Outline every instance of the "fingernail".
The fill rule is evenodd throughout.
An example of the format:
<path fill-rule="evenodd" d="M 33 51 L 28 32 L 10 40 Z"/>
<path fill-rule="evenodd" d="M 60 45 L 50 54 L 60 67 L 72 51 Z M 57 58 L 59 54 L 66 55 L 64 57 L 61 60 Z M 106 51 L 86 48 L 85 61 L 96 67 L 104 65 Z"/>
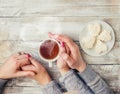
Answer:
<path fill-rule="evenodd" d="M 29 54 L 27 54 L 27 57 L 30 58 L 32 56 Z"/>
<path fill-rule="evenodd" d="M 65 47 L 65 46 L 64 42 L 61 42 L 61 46 L 64 47 Z"/>

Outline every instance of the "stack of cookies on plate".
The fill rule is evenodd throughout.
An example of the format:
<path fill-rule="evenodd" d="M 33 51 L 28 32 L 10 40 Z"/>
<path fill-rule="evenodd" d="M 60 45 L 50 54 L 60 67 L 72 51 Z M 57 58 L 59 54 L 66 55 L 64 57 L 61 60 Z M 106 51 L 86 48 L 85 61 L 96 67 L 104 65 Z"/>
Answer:
<path fill-rule="evenodd" d="M 86 36 L 84 38 L 83 36 L 82 43 L 85 49 L 92 49 L 98 54 L 100 54 L 108 50 L 107 43 L 108 41 L 112 40 L 111 32 L 102 28 L 101 24 L 95 23 L 91 24 L 88 24 L 87 28 L 88 32 Z"/>

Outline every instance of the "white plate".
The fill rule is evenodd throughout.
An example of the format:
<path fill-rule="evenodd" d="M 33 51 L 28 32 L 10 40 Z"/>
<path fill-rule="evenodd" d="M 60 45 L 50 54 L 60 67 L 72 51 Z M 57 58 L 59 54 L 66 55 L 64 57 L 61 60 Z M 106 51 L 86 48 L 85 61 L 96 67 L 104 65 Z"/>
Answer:
<path fill-rule="evenodd" d="M 79 36 L 79 40 L 81 47 L 84 51 L 85 53 L 91 56 L 102 56 L 108 53 L 108 51 L 109 53 L 112 48 L 113 48 L 115 41 L 115 35 L 113 30 L 111 26 L 105 22 L 104 21 L 96 20 L 91 22 L 90 22 L 86 24 L 82 31 L 80 32 Z M 109 30 L 111 33 L 112 39 L 113 40 L 106 42 L 108 49 L 108 50 L 100 54 L 98 54 L 93 50 L 95 49 L 85 49 L 84 46 L 83 47 L 81 40 L 82 42 L 83 37 L 85 37 L 88 33 L 88 32 L 87 28 L 88 24 L 94 24 L 92 23 L 97 23 L 101 24 L 102 28 L 102 30 L 105 29 L 105 30 Z"/>

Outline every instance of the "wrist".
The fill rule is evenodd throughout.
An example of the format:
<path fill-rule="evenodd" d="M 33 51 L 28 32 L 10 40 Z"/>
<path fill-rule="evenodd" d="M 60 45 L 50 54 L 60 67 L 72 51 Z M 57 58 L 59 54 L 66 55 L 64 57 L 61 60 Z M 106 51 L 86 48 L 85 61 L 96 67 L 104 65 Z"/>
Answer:
<path fill-rule="evenodd" d="M 1 74 L 0 72 L 0 79 L 4 79 L 3 78 Z"/>
<path fill-rule="evenodd" d="M 62 76 L 66 74 L 70 69 L 71 68 L 65 68 L 63 69 L 59 69 L 60 72 Z"/>
<path fill-rule="evenodd" d="M 86 69 L 86 65 L 87 66 L 85 62 L 82 62 L 76 69 L 78 70 L 76 71 L 82 72 Z"/>
<path fill-rule="evenodd" d="M 39 79 L 38 77 L 38 81 L 41 85 L 45 85 L 51 82 L 53 80 L 51 78 L 48 74 L 44 74 L 46 75 L 41 78 L 43 79 Z"/>
<path fill-rule="evenodd" d="M 8 77 L 6 77 L 8 76 L 2 73 L 4 72 L 0 72 L 0 79 L 7 80 L 11 79 Z"/>
<path fill-rule="evenodd" d="M 0 73 L 0 79 L 4 79 L 4 78 L 1 72 Z M 0 69 L 0 71 L 1 71 L 1 70 Z"/>

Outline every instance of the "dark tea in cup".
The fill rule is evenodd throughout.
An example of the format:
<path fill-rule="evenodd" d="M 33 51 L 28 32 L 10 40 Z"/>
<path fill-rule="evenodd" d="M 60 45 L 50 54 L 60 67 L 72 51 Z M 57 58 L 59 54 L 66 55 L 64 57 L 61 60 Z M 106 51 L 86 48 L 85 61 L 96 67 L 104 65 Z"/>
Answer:
<path fill-rule="evenodd" d="M 56 40 L 52 39 L 48 39 L 48 40 L 43 41 L 40 46 L 39 53 L 40 51 L 40 55 L 42 58 L 43 59 L 46 61 L 51 62 L 56 60 L 58 56 L 60 48 L 59 50 L 59 44 Z"/>

